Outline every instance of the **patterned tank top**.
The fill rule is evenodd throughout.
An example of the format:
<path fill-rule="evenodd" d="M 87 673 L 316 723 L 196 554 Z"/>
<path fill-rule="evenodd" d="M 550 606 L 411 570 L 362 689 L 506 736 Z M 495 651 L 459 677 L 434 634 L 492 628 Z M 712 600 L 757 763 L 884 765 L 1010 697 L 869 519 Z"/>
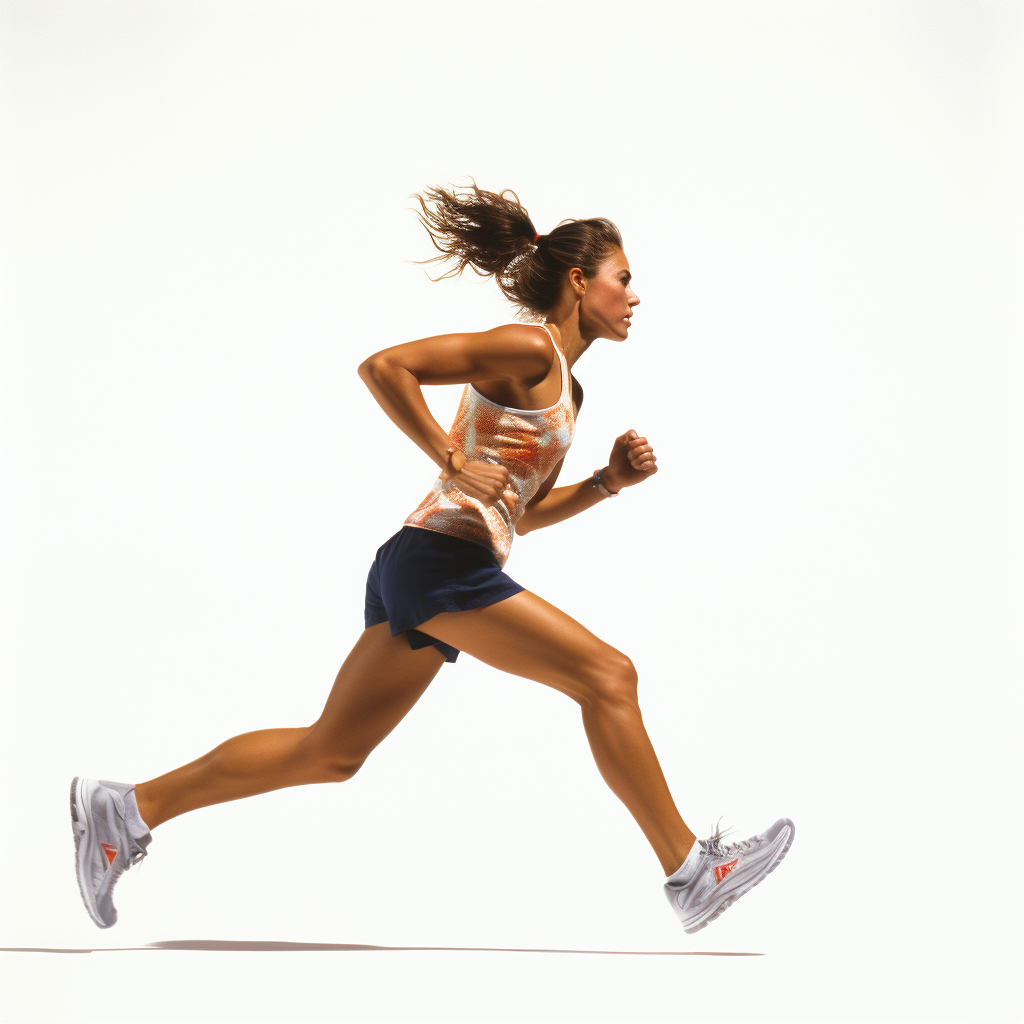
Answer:
<path fill-rule="evenodd" d="M 470 384 L 466 385 L 449 435 L 455 447 L 465 453 L 467 460 L 487 461 L 505 466 L 510 474 L 509 486 L 518 496 L 511 511 L 503 498 L 490 508 L 460 491 L 451 481 L 438 477 L 431 491 L 405 521 L 404 525 L 428 529 L 462 538 L 489 547 L 502 567 L 509 556 L 516 523 L 544 480 L 570 447 L 575 427 L 570 373 L 566 360 L 548 327 L 543 325 L 552 341 L 561 369 L 561 394 L 557 405 L 541 410 L 524 410 L 502 406 L 484 397 Z"/>

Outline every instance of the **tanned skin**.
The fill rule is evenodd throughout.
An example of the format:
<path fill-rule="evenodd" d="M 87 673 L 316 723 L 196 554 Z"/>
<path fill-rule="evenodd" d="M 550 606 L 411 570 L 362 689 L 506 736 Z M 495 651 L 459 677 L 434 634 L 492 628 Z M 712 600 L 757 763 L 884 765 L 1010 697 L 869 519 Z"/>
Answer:
<path fill-rule="evenodd" d="M 637 697 L 637 673 L 629 657 L 591 633 L 580 623 L 528 590 L 486 607 L 437 615 L 418 626 L 422 631 L 498 669 L 549 685 L 579 703 L 584 727 L 600 773 L 643 830 L 667 876 L 681 865 L 696 839 L 677 811 L 643 723 Z M 151 829 L 188 810 L 286 787 L 348 780 L 418 700 L 445 661 L 434 645 L 413 651 L 402 633 L 393 637 L 387 622 L 365 629 L 341 667 L 320 718 L 308 727 L 260 730 L 231 738 L 199 759 L 134 788 L 140 815 Z M 561 369 L 548 332 L 533 326 L 512 323 L 484 332 L 435 336 L 391 347 L 369 356 L 358 373 L 387 415 L 466 494 L 488 505 L 516 499 L 505 466 L 471 460 L 451 474 L 447 453 L 453 442 L 428 410 L 422 385 L 470 383 L 485 397 L 503 406 L 545 410 L 559 401 Z M 575 267 L 564 278 L 560 298 L 545 316 L 570 369 L 598 337 L 624 343 L 638 299 L 624 251 L 614 248 L 590 279 Z M 555 488 L 563 461 L 557 463 L 517 520 L 517 535 L 564 521 L 604 499 L 590 480 Z M 611 492 L 642 483 L 658 472 L 656 457 L 647 439 L 631 428 L 615 439 L 603 481 Z M 582 387 L 572 379 L 576 416 L 583 401 Z"/>

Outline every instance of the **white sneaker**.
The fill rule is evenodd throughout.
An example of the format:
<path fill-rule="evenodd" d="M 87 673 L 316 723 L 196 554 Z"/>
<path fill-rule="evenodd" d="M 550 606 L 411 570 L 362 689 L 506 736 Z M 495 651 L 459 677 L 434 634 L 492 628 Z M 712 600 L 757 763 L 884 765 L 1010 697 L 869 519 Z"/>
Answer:
<path fill-rule="evenodd" d="M 685 862 L 665 883 L 666 894 L 687 933 L 695 933 L 715 919 L 736 900 L 757 884 L 779 864 L 790 848 L 795 832 L 793 821 L 784 818 L 779 820 L 762 834 L 734 844 L 723 844 L 717 826 L 714 834 L 708 840 L 698 840 Z"/>
<path fill-rule="evenodd" d="M 117 913 L 112 901 L 112 889 L 125 870 L 142 860 L 152 839 L 151 832 L 137 839 L 130 836 L 125 820 L 125 796 L 133 789 L 133 785 L 75 777 L 71 784 L 70 805 L 75 848 L 77 877 L 82 898 L 91 917 L 100 928 L 108 928 L 117 921 Z"/>

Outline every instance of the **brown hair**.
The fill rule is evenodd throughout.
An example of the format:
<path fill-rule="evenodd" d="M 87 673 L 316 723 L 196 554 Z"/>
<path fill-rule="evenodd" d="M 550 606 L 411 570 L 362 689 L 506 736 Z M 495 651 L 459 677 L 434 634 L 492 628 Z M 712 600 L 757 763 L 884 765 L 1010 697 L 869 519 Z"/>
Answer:
<path fill-rule="evenodd" d="M 468 265 L 480 276 L 493 276 L 502 292 L 522 312 L 539 317 L 554 306 L 560 295 L 565 273 L 578 266 L 587 278 L 594 277 L 602 260 L 615 248 L 622 248 L 621 234 L 612 222 L 603 218 L 562 220 L 551 233 L 539 236 L 526 210 L 511 189 L 495 193 L 479 189 L 474 181 L 460 197 L 455 188 L 432 187 L 410 197 L 418 200 L 423 213 L 416 212 L 440 254 L 419 264 L 455 260 L 457 264 L 433 281 L 460 275 Z"/>

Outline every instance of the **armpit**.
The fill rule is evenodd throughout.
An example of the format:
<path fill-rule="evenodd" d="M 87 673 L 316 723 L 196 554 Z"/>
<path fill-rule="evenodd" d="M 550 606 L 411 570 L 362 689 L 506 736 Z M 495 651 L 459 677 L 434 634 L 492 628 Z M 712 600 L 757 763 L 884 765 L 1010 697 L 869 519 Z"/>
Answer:
<path fill-rule="evenodd" d="M 574 417 L 578 415 L 583 402 L 584 392 L 582 387 L 576 378 L 570 375 L 571 377 L 572 394 L 574 405 Z"/>

